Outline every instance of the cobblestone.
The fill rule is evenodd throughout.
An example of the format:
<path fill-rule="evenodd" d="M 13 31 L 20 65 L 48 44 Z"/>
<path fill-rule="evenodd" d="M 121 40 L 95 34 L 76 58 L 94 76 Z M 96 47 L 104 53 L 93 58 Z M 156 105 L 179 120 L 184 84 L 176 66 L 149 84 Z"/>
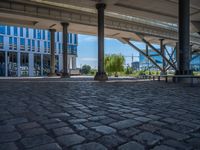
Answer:
<path fill-rule="evenodd" d="M 91 149 L 100 149 L 98 150 L 115 149 L 123 150 L 130 149 L 138 149 L 171 150 L 175 149 L 180 150 L 195 150 L 200 149 L 200 99 L 200 86 L 192 87 L 187 85 L 171 84 L 167 84 L 163 82 L 135 82 L 135 79 L 128 82 L 118 81 L 114 80 L 102 83 L 96 82 L 88 78 L 82 79 L 72 78 L 70 79 L 40 79 L 0 80 L 0 150 L 63 150 L 78 149 L 82 150 Z"/>

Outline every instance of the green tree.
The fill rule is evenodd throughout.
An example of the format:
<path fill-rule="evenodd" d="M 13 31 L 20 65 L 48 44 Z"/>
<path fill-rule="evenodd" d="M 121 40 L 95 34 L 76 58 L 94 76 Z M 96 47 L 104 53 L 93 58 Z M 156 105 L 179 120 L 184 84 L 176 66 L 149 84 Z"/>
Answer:
<path fill-rule="evenodd" d="M 83 65 L 81 69 L 81 73 L 84 74 L 89 74 L 91 70 L 91 67 L 88 65 Z"/>
<path fill-rule="evenodd" d="M 115 76 L 118 76 L 118 72 L 120 72 L 124 71 L 124 66 L 125 60 L 124 56 L 120 54 L 120 55 L 113 54 L 111 55 L 106 55 L 105 57 L 105 61 L 104 59 L 105 63 L 105 69 L 106 71 L 110 76 L 113 72 Z"/>

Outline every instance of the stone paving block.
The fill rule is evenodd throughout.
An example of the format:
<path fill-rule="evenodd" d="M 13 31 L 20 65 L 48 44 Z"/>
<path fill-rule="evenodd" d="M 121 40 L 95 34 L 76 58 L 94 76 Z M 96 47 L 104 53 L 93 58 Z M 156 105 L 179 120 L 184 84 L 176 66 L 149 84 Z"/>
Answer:
<path fill-rule="evenodd" d="M 146 145 L 152 146 L 160 142 L 160 141 L 164 138 L 158 135 L 147 132 L 143 132 L 133 137 L 135 140 Z"/>
<path fill-rule="evenodd" d="M 74 126 L 75 130 L 80 131 L 80 130 L 84 130 L 88 129 L 88 128 L 81 124 L 73 124 L 73 128 Z"/>
<path fill-rule="evenodd" d="M 176 150 L 173 148 L 168 146 L 162 145 L 158 146 L 157 146 L 151 150 Z"/>
<path fill-rule="evenodd" d="M 123 129 L 131 127 L 136 126 L 142 123 L 136 120 L 131 119 L 127 119 L 122 121 L 121 121 L 110 124 L 110 126 L 111 126 L 117 129 Z"/>
<path fill-rule="evenodd" d="M 137 134 L 137 133 L 141 132 L 141 131 L 133 127 L 129 128 L 127 128 L 119 131 L 119 135 L 120 134 L 126 137 L 130 137 Z"/>
<path fill-rule="evenodd" d="M 84 137 L 88 140 L 92 140 L 90 141 L 95 140 L 101 136 L 100 134 L 94 131 L 87 129 L 88 130 L 83 130 L 79 132 L 80 135 Z"/>
<path fill-rule="evenodd" d="M 85 142 L 85 138 L 77 134 L 69 134 L 71 135 L 67 135 L 61 136 L 56 138 L 59 143 L 60 144 L 68 147 L 74 145 L 82 143 L 84 140 Z"/>
<path fill-rule="evenodd" d="M 160 128 L 152 124 L 146 123 L 148 124 L 141 124 L 143 125 L 139 126 L 139 129 L 148 131 L 153 133 L 154 132 L 160 129 Z"/>
<path fill-rule="evenodd" d="M 118 150 L 145 150 L 145 147 L 142 145 L 134 141 L 132 141 L 127 143 L 123 145 L 122 144 L 119 148 L 118 146 Z"/>
<path fill-rule="evenodd" d="M 107 148 L 101 144 L 94 142 L 90 142 L 92 143 L 88 143 L 80 145 L 79 145 L 72 147 L 72 150 L 107 150 Z"/>
<path fill-rule="evenodd" d="M 26 123 L 18 125 L 18 128 L 23 129 L 21 130 L 36 128 L 34 127 L 39 127 L 40 125 L 36 122 L 29 122 L 27 123 Z"/>
<path fill-rule="evenodd" d="M 106 125 L 116 122 L 116 120 L 108 117 L 106 118 L 98 121 L 102 124 L 105 124 Z"/>
<path fill-rule="evenodd" d="M 25 118 L 14 118 L 12 119 L 3 121 L 7 124 L 15 125 L 25 123 L 29 121 Z"/>
<path fill-rule="evenodd" d="M 92 127 L 92 129 L 96 130 L 96 131 L 101 133 L 104 134 L 111 134 L 116 132 L 116 129 L 112 128 L 108 126 L 95 126 L 97 127 Z"/>
<path fill-rule="evenodd" d="M 45 124 L 45 128 L 48 129 L 53 129 L 61 127 L 67 126 L 69 125 L 64 122 L 59 122 L 57 123 Z"/>
<path fill-rule="evenodd" d="M 98 139 L 98 142 L 102 144 L 108 148 L 109 149 L 116 147 L 120 145 L 121 145 L 121 144 L 126 142 L 126 139 L 123 138 L 117 135 L 116 135 L 112 134 L 114 135 L 106 135 Z"/>
<path fill-rule="evenodd" d="M 157 115 L 148 115 L 145 117 L 151 118 L 153 120 L 157 120 L 161 119 L 161 117 Z"/>
<path fill-rule="evenodd" d="M 13 132 L 9 133 L 1 133 L 0 136 L 0 143 L 11 142 L 17 141 L 17 140 L 21 138 L 21 135 L 17 132 Z"/>
<path fill-rule="evenodd" d="M 101 126 L 102 124 L 98 122 L 94 122 L 90 121 L 91 122 L 87 122 L 83 123 L 84 126 L 89 127 Z"/>
<path fill-rule="evenodd" d="M 50 118 L 63 118 L 71 116 L 67 113 L 52 113 L 48 115 Z"/>
<path fill-rule="evenodd" d="M 35 128 L 31 129 L 28 129 L 23 131 L 24 135 L 28 137 L 29 136 L 34 136 L 43 134 L 47 134 L 48 133 L 45 129 L 41 128 Z"/>
<path fill-rule="evenodd" d="M 26 148 L 31 148 L 37 146 L 43 145 L 45 144 L 54 142 L 54 139 L 49 136 L 45 135 L 41 135 L 37 136 L 24 138 L 21 140 L 21 142 L 24 146 Z"/>
<path fill-rule="evenodd" d="M 193 147 L 188 144 L 187 143 L 174 140 L 167 140 L 162 143 L 171 147 L 183 150 L 191 150 L 192 148 Z"/>
<path fill-rule="evenodd" d="M 162 121 L 173 124 L 178 122 L 181 121 L 173 118 L 165 118 L 163 119 L 162 120 Z"/>
<path fill-rule="evenodd" d="M 12 125 L 0 125 L 0 135 L 1 133 L 12 132 L 16 130 L 14 126 Z"/>
<path fill-rule="evenodd" d="M 7 143 L 3 144 L 0 144 L 0 150 L 19 150 L 16 145 L 15 143 Z"/>
<path fill-rule="evenodd" d="M 169 137 L 173 139 L 179 140 L 183 140 L 189 138 L 189 136 L 185 134 L 180 133 L 170 130 L 166 129 L 162 129 L 158 132 L 161 134 L 166 137 Z"/>
<path fill-rule="evenodd" d="M 54 143 L 49 143 L 51 144 L 47 144 L 36 147 L 29 149 L 32 150 L 62 150 L 62 148 L 58 145 L 60 144 Z"/>
<path fill-rule="evenodd" d="M 152 120 L 150 118 L 142 117 L 137 117 L 133 119 L 143 122 L 148 122 Z"/>
<path fill-rule="evenodd" d="M 56 136 L 58 136 L 68 134 L 74 133 L 74 131 L 69 127 L 60 127 L 62 128 L 58 128 L 53 130 Z"/>
<path fill-rule="evenodd" d="M 88 121 L 87 119 L 72 119 L 67 122 L 70 122 L 71 124 L 78 123 L 82 123 Z"/>
<path fill-rule="evenodd" d="M 187 139 L 187 143 L 191 146 L 196 149 L 200 149 L 200 138 L 192 138 L 188 140 Z"/>

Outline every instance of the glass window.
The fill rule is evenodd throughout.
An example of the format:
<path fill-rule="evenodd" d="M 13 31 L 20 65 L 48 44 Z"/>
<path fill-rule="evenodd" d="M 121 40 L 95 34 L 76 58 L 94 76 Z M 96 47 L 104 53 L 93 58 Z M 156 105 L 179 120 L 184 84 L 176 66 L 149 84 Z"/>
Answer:
<path fill-rule="evenodd" d="M 18 36 L 18 28 L 16 27 L 14 27 L 14 36 Z"/>
<path fill-rule="evenodd" d="M 35 40 L 32 40 L 32 51 L 35 51 Z"/>
<path fill-rule="evenodd" d="M 0 49 L 1 49 L 5 48 L 3 47 L 4 45 L 4 37 L 2 36 L 0 36 Z"/>
<path fill-rule="evenodd" d="M 5 34 L 5 26 L 1 25 L 0 26 L 0 34 Z"/>
<path fill-rule="evenodd" d="M 44 51 L 46 54 L 47 50 L 47 43 L 48 42 L 44 41 Z"/>
<path fill-rule="evenodd" d="M 14 37 L 14 50 L 17 50 L 17 39 L 18 38 Z"/>
<path fill-rule="evenodd" d="M 33 38 L 36 38 L 36 29 L 33 29 Z"/>
<path fill-rule="evenodd" d="M 61 44 L 60 42 L 58 46 L 59 52 L 60 55 L 61 53 Z"/>
<path fill-rule="evenodd" d="M 48 54 L 50 51 L 50 42 L 48 42 Z"/>
<path fill-rule="evenodd" d="M 9 37 L 9 50 L 12 50 L 13 42 L 13 38 L 11 37 Z"/>
<path fill-rule="evenodd" d="M 7 26 L 7 35 L 10 35 L 11 34 L 11 30 L 10 26 Z"/>
<path fill-rule="evenodd" d="M 48 30 L 48 40 L 50 40 L 50 32 Z"/>
<path fill-rule="evenodd" d="M 20 38 L 20 50 L 24 51 L 25 49 L 25 39 L 24 38 Z"/>
<path fill-rule="evenodd" d="M 57 32 L 57 41 L 58 43 L 60 39 L 59 36 L 59 32 Z"/>
<path fill-rule="evenodd" d="M 43 40 L 45 40 L 45 30 L 43 30 Z"/>
<path fill-rule="evenodd" d="M 74 34 L 74 44 L 77 44 L 77 36 L 78 35 Z"/>
<path fill-rule="evenodd" d="M 72 40 L 72 34 L 70 32 L 70 43 L 74 42 Z"/>
<path fill-rule="evenodd" d="M 38 29 L 37 32 L 37 39 L 41 39 L 41 30 Z"/>
<path fill-rule="evenodd" d="M 26 28 L 26 38 L 30 37 L 29 36 L 29 30 L 30 29 Z"/>
<path fill-rule="evenodd" d="M 30 51 L 31 47 L 31 41 L 32 40 L 28 39 L 28 51 Z"/>
<path fill-rule="evenodd" d="M 23 27 L 20 27 L 20 36 L 23 37 Z"/>
<path fill-rule="evenodd" d="M 38 51 L 36 52 L 40 52 L 40 41 L 38 39 L 37 44 Z"/>

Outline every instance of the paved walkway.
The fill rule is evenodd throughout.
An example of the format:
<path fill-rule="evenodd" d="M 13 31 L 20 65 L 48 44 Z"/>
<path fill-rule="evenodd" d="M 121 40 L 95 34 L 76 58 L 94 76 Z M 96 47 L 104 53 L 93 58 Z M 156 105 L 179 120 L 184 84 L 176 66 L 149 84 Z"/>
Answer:
<path fill-rule="evenodd" d="M 48 79 L 0 80 L 0 150 L 22 150 L 26 149 L 35 150 L 66 150 L 70 149 L 77 150 L 104 150 L 108 149 L 131 150 L 142 150 L 146 149 L 161 150 L 171 150 L 178 149 L 182 150 L 189 149 L 200 149 L 200 87 L 191 87 L 183 85 L 167 84 L 163 82 L 137 82 L 134 80 L 123 82 L 116 82 L 113 80 L 107 83 L 103 83 L 95 82 L 90 79 Z"/>

